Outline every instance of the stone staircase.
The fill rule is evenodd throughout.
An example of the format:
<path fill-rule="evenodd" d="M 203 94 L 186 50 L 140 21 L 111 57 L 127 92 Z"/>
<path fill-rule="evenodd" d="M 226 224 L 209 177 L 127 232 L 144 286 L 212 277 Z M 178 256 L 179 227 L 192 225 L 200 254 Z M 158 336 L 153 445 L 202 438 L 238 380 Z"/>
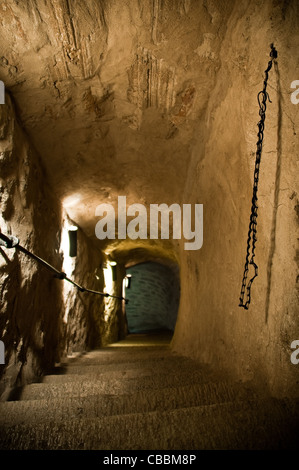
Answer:
<path fill-rule="evenodd" d="M 290 449 L 298 447 L 299 439 L 298 428 L 299 404 L 291 400 L 280 400 L 260 394 L 243 384 L 235 383 L 223 376 L 212 372 L 208 367 L 188 358 L 177 355 L 171 351 L 167 338 L 160 336 L 132 335 L 120 343 L 71 358 L 37 383 L 30 384 L 19 390 L 19 400 L 0 402 L 0 450 L 7 450 L 155 450 L 245 449 Z"/>

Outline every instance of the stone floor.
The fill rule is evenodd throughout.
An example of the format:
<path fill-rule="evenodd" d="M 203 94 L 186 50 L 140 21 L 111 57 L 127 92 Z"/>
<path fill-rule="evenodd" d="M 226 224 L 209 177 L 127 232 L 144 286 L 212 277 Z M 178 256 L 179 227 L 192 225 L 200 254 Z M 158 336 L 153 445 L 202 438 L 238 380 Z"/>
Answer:
<path fill-rule="evenodd" d="M 298 404 L 290 400 L 280 400 L 259 394 L 247 384 L 236 383 L 221 374 L 216 374 L 206 366 L 188 358 L 176 355 L 169 347 L 170 336 L 163 334 L 149 335 L 130 335 L 123 341 L 104 348 L 69 358 L 49 375 L 45 376 L 40 383 L 33 383 L 17 391 L 13 400 L 0 403 L 0 449 L 67 450 L 140 450 L 251 449 L 295 449 L 299 442 L 298 423 L 299 409 Z"/>

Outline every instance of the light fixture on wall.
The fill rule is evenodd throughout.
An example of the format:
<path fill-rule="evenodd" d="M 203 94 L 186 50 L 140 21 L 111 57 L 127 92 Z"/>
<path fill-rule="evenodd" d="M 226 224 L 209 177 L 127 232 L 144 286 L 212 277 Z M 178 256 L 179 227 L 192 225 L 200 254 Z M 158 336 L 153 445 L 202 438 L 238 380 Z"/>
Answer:
<path fill-rule="evenodd" d="M 113 280 L 112 269 L 109 263 L 106 264 L 103 270 L 104 276 L 104 285 L 105 285 L 104 289 L 105 293 L 112 293 L 113 285 Z"/>
<path fill-rule="evenodd" d="M 111 261 L 110 264 L 112 271 L 112 279 L 114 283 L 117 279 L 117 271 L 116 267 L 117 263 L 115 261 Z"/>
<path fill-rule="evenodd" d="M 63 255 L 63 270 L 68 276 L 72 276 L 73 270 L 75 269 L 77 249 L 77 233 L 78 227 L 71 225 L 67 219 L 65 218 L 61 235 L 61 248 Z M 69 286 L 64 282 L 64 289 L 66 297 L 69 291 Z"/>
<path fill-rule="evenodd" d="M 78 227 L 73 225 L 71 226 L 70 226 L 68 230 L 69 240 L 69 256 L 72 257 L 76 257 L 77 255 L 77 237 Z"/>
<path fill-rule="evenodd" d="M 131 277 L 132 277 L 129 273 L 127 276 L 126 274 L 125 281 L 125 286 L 128 290 L 131 286 Z"/>

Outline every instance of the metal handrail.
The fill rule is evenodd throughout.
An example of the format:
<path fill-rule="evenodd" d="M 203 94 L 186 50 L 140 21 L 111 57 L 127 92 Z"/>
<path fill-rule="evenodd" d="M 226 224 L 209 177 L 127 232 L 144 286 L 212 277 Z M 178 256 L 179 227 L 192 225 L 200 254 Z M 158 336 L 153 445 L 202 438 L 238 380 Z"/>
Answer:
<path fill-rule="evenodd" d="M 128 299 L 118 296 L 102 292 L 89 289 L 82 286 L 78 284 L 67 276 L 64 272 L 58 270 L 47 262 L 41 258 L 20 245 L 19 239 L 16 237 L 4 234 L 0 232 L 0 246 L 4 246 L 6 248 L 15 248 L 33 259 L 42 265 L 53 273 L 55 278 L 62 280 L 68 281 L 73 285 L 81 292 L 87 292 L 106 297 L 116 298 L 117 299 L 124 300 L 127 305 Z"/>

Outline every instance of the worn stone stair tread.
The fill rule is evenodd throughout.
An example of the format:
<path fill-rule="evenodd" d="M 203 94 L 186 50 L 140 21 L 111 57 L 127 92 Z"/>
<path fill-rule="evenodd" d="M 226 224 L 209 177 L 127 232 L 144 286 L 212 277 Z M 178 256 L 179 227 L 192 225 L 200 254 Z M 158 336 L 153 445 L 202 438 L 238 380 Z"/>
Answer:
<path fill-rule="evenodd" d="M 126 360 L 120 361 L 113 360 L 108 361 L 88 360 L 73 360 L 62 363 L 51 371 L 48 372 L 61 374 L 66 373 L 70 374 L 75 373 L 84 373 L 85 369 L 90 371 L 97 370 L 104 372 L 128 369 L 141 369 L 146 368 L 150 369 L 154 372 L 156 369 L 165 370 L 180 370 L 184 368 L 194 369 L 199 367 L 208 372 L 209 370 L 209 366 L 204 364 L 193 363 L 184 358 L 176 358 L 172 356 L 163 359 L 162 357 L 149 359 L 135 358 L 135 360 L 131 360 L 130 358 L 126 358 Z"/>
<path fill-rule="evenodd" d="M 161 449 L 165 450 L 180 449 L 221 449 L 290 448 L 295 440 L 299 406 L 290 400 L 279 400 L 262 395 L 251 388 L 250 384 L 235 383 L 224 373 L 212 371 L 208 365 L 201 364 L 189 358 L 175 355 L 167 347 L 141 348 L 104 348 L 69 358 L 44 377 L 41 382 L 30 384 L 19 390 L 18 401 L 0 402 L 0 449 L 50 449 L 123 450 L 137 449 L 148 450 Z"/>
<path fill-rule="evenodd" d="M 86 418 L 108 416 L 158 410 L 163 411 L 180 408 L 243 400 L 251 400 L 256 396 L 251 390 L 226 382 L 209 382 L 204 384 L 185 386 L 180 386 L 176 388 L 167 388 L 159 390 L 148 390 L 122 395 L 114 395 L 100 394 L 83 397 L 66 397 L 38 400 L 24 400 L 12 402 L 0 403 L 0 424 L 19 423 L 33 421 L 37 422 L 48 418 L 50 411 L 51 419 L 74 418 Z"/>
<path fill-rule="evenodd" d="M 158 376 L 162 377 L 166 375 L 169 377 L 177 376 L 182 374 L 182 368 L 180 367 L 163 368 L 155 366 L 148 367 L 147 365 L 138 367 L 131 367 L 129 363 L 125 367 L 112 368 L 107 369 L 96 366 L 81 366 L 75 367 L 70 370 L 65 371 L 65 373 L 57 371 L 52 374 L 45 375 L 42 379 L 42 383 L 47 384 L 59 384 L 65 382 L 78 382 L 88 380 L 92 380 L 96 381 L 114 379 L 124 379 L 133 378 L 137 379 L 148 376 L 156 377 Z M 211 372 L 203 371 L 201 367 L 198 367 L 197 370 L 192 369 L 191 374 L 201 375 L 207 378 L 213 378 L 216 380 L 222 379 L 226 376 L 223 374 L 216 375 Z M 184 376 L 188 373 L 188 369 L 186 366 L 183 371 Z"/>
<path fill-rule="evenodd" d="M 52 449 L 119 450 L 124 449 L 129 450 L 182 449 L 270 449 L 296 445 L 296 438 L 294 434 L 296 427 L 295 421 L 290 426 L 290 420 L 285 408 L 278 400 L 255 400 L 251 402 L 233 402 L 184 408 L 168 411 L 155 411 L 98 418 L 58 420 L 49 419 L 41 423 L 30 423 L 1 425 L 0 449 Z"/>
<path fill-rule="evenodd" d="M 67 396 L 85 396 L 99 393 L 118 394 L 123 394 L 134 391 L 152 389 L 156 389 L 180 386 L 183 383 L 187 385 L 209 382 L 211 379 L 200 371 L 190 372 L 181 371 L 181 374 L 159 374 L 148 376 L 141 376 L 137 378 L 128 378 L 121 376 L 118 378 L 105 378 L 105 380 L 90 380 L 76 380 L 76 375 L 71 381 L 58 379 L 59 383 L 33 383 L 24 387 L 20 398 L 23 400 L 31 400 Z M 216 382 L 219 379 L 214 376 Z"/>
<path fill-rule="evenodd" d="M 77 360 L 71 359 L 60 364 L 60 369 L 69 371 L 71 373 L 72 369 L 82 367 L 97 367 L 106 370 L 117 370 L 121 368 L 126 368 L 129 364 L 130 368 L 149 367 L 153 368 L 158 367 L 174 367 L 178 368 L 184 366 L 195 367 L 199 366 L 208 370 L 209 366 L 197 362 L 183 357 L 178 357 L 171 355 L 164 357 L 143 357 L 123 358 L 123 360 L 117 360 L 115 355 L 113 360 L 105 360 L 89 357 L 84 359 L 79 357 Z"/>
<path fill-rule="evenodd" d="M 100 365 L 104 366 L 107 365 L 120 364 L 128 362 L 132 363 L 143 362 L 150 362 L 154 361 L 159 362 L 165 362 L 169 360 L 173 362 L 178 361 L 183 362 L 187 362 L 189 359 L 182 356 L 177 356 L 171 351 L 138 351 L 137 350 L 124 352 L 115 351 L 106 351 L 98 350 L 96 354 L 89 353 L 74 357 L 69 357 L 63 361 L 61 365 L 71 367 L 74 365 L 82 364 L 87 365 Z"/>
<path fill-rule="evenodd" d="M 91 366 L 93 370 L 87 369 L 81 369 L 74 371 L 70 374 L 56 374 L 48 375 L 44 376 L 41 383 L 46 384 L 57 384 L 71 382 L 77 383 L 82 382 L 87 380 L 97 382 L 103 380 L 109 380 L 114 379 L 119 380 L 123 378 L 128 379 L 138 378 L 146 376 L 151 376 L 153 372 L 149 369 L 133 369 L 105 371 L 101 371 L 101 369 L 95 368 Z"/>

